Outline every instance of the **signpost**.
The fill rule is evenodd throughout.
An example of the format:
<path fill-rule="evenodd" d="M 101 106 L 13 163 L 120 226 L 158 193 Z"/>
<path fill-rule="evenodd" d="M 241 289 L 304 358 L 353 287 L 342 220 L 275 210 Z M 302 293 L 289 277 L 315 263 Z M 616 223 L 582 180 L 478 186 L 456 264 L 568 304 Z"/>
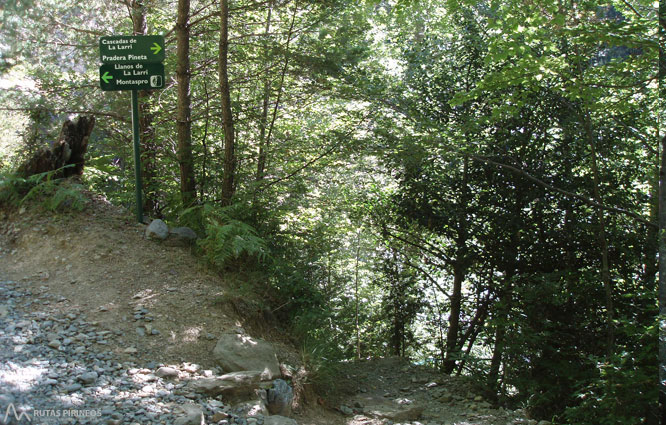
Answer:
<path fill-rule="evenodd" d="M 102 64 L 99 69 L 100 81 L 100 86 L 103 91 L 111 91 L 132 90 L 132 96 L 131 100 L 134 148 L 137 215 L 138 222 L 143 223 L 142 198 L 142 189 L 140 155 L 140 143 L 138 97 L 138 90 L 149 90 L 160 89 L 164 87 L 164 67 L 162 63 L 165 57 L 164 48 L 164 36 L 148 35 L 146 36 L 109 36 L 100 38 L 100 60 Z"/>

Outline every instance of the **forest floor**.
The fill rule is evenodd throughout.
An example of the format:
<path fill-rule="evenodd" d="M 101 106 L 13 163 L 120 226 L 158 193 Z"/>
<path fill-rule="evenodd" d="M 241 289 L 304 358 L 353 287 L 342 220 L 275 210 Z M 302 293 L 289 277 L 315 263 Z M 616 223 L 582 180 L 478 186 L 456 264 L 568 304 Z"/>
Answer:
<path fill-rule="evenodd" d="M 261 305 L 237 282 L 230 282 L 210 270 L 185 248 L 168 246 L 144 239 L 145 226 L 136 223 L 127 211 L 92 195 L 84 213 L 50 215 L 33 208 L 0 212 L 0 278 L 14 282 L 32 298 L 22 306 L 33 314 L 85 316 L 87 322 L 102 330 L 98 334 L 113 333 L 113 341 L 106 349 L 115 362 L 131 361 L 140 364 L 196 365 L 202 369 L 215 368 L 212 352 L 218 337 L 227 330 L 242 327 L 250 334 L 273 343 L 281 363 L 298 366 L 302 361 L 288 334 L 263 320 Z M 537 424 L 523 416 L 523 412 L 495 409 L 473 390 L 466 379 L 445 377 L 428 369 L 412 365 L 401 359 L 388 358 L 344 364 L 335 389 L 327 398 L 318 397 L 318 403 L 312 403 L 294 417 L 300 425 L 377 425 L 382 424 L 483 425 Z"/>

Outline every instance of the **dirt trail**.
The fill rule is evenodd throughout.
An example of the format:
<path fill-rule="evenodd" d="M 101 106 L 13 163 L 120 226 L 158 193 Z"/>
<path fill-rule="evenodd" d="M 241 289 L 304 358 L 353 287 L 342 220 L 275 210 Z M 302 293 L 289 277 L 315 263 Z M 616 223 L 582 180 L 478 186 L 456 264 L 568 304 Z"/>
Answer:
<path fill-rule="evenodd" d="M 0 269 L 11 279 L 33 286 L 31 290 L 36 294 L 47 292 L 60 296 L 62 301 L 45 307 L 57 311 L 68 310 L 85 312 L 91 320 L 110 330 L 122 332 L 121 343 L 116 349 L 120 356 L 124 347 L 135 346 L 138 350 L 135 359 L 169 363 L 186 361 L 209 367 L 213 365 L 211 353 L 218 336 L 226 330 L 242 326 L 255 336 L 269 340 L 276 345 L 284 361 L 294 361 L 294 349 L 283 343 L 284 337 L 257 319 L 262 314 L 259 304 L 203 265 L 186 248 L 165 246 L 145 239 L 143 235 L 145 226 L 135 223 L 128 212 L 95 198 L 83 213 L 72 215 L 52 215 L 23 210 L 0 214 L 0 247 L 6 254 L 0 260 Z M 136 328 L 146 326 L 156 330 L 156 334 L 141 335 Z"/>
<path fill-rule="evenodd" d="M 404 359 L 394 357 L 351 363 L 345 366 L 344 392 L 350 396 L 339 397 L 335 402 L 338 410 L 347 414 L 347 425 L 411 424 L 416 425 L 510 425 L 525 424 L 534 425 L 538 422 L 524 417 L 524 412 L 496 409 L 475 392 L 469 380 L 462 377 L 450 377 L 427 368 L 411 364 Z M 547 425 L 545 421 L 538 425 Z"/>
<path fill-rule="evenodd" d="M 242 326 L 252 335 L 273 342 L 281 362 L 297 366 L 301 360 L 285 334 L 263 322 L 259 303 L 202 265 L 186 248 L 165 246 L 144 238 L 144 226 L 135 223 L 128 212 L 92 195 L 84 213 L 58 215 L 46 214 L 24 209 L 0 213 L 0 272 L 28 289 L 36 296 L 48 293 L 55 301 L 34 306 L 47 312 L 85 314 L 90 322 L 117 335 L 116 343 L 110 348 L 115 356 L 139 362 L 174 363 L 194 363 L 206 368 L 213 367 L 212 349 L 222 332 Z M 295 417 L 300 425 L 377 425 L 381 424 L 444 425 L 491 425 L 537 424 L 521 417 L 521 413 L 494 409 L 462 379 L 445 377 L 432 371 L 411 365 L 401 359 L 391 358 L 342 365 L 337 396 L 315 403 Z M 135 348 L 136 352 L 126 352 L 129 347 Z"/>

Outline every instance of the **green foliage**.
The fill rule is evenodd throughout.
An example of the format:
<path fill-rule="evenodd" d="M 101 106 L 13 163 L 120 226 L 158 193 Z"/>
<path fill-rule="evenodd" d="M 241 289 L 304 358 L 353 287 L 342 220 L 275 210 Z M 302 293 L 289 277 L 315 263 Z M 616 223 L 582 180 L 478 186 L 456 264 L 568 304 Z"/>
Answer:
<path fill-rule="evenodd" d="M 609 362 L 602 358 L 590 358 L 598 366 L 598 372 L 592 379 L 584 380 L 575 394 L 576 402 L 565 409 L 562 416 L 568 423 L 586 425 L 600 424 L 605 425 L 632 425 L 640 423 L 644 420 L 658 422 L 658 386 L 654 383 L 658 372 L 657 355 L 658 328 L 656 323 L 636 329 L 636 325 L 625 319 L 618 322 L 624 325 L 621 340 L 629 342 L 630 346 L 622 346 Z"/>
<path fill-rule="evenodd" d="M 336 391 L 336 384 L 340 375 L 343 371 L 343 367 L 340 362 L 343 358 L 342 353 L 332 344 L 323 340 L 317 341 L 311 338 L 307 338 L 303 343 L 301 351 L 301 360 L 309 372 L 308 379 L 313 383 L 316 394 L 327 395 Z"/>
<path fill-rule="evenodd" d="M 19 177 L 12 173 L 6 172 L 0 173 L 0 205 L 17 206 L 23 197 L 26 191 L 29 190 L 30 184 L 27 179 Z"/>
<path fill-rule="evenodd" d="M 323 384 L 334 382 L 333 362 L 356 355 L 356 318 L 362 355 L 383 355 L 396 350 L 406 355 L 444 358 L 454 275 L 462 276 L 459 328 L 451 355 L 458 367 L 485 382 L 503 404 L 528 406 L 536 417 L 578 423 L 631 423 L 645 417 L 653 391 L 646 386 L 654 372 L 654 284 L 656 273 L 655 232 L 623 215 L 604 211 L 617 340 L 611 356 L 605 359 L 606 315 L 600 273 L 599 220 L 596 207 L 584 202 L 599 187 L 603 204 L 655 221 L 658 186 L 657 127 L 656 41 L 656 13 L 652 3 L 586 0 L 563 8 L 548 0 L 474 0 L 271 2 L 237 1 L 233 3 L 229 70 L 237 138 L 234 206 L 218 208 L 225 142 L 218 113 L 220 105 L 218 73 L 219 21 L 215 2 L 200 5 L 191 28 L 191 74 L 193 159 L 200 205 L 181 211 L 179 164 L 176 150 L 175 87 L 140 97 L 146 197 L 152 202 L 150 214 L 171 217 L 205 235 L 198 245 L 206 259 L 219 268 L 256 271 L 265 287 L 262 301 L 304 342 L 303 357 Z M 37 9 L 31 0 L 22 0 L 0 12 L 0 73 L 8 77 L 0 97 L 17 115 L 2 128 L 0 150 L 14 149 L 17 133 L 31 150 L 52 140 L 67 110 L 97 111 L 99 119 L 90 143 L 85 182 L 113 202 L 133 206 L 133 165 L 127 93 L 103 93 L 89 82 L 97 76 L 96 42 L 99 35 L 130 33 L 133 27 L 122 2 L 43 0 Z M 36 199 L 51 211 L 78 205 L 77 187 L 44 176 L 25 179 L 0 175 L 0 202 L 16 205 Z M 175 7 L 163 0 L 144 2 L 149 33 L 166 33 L 174 26 Z M 598 185 L 593 184 L 592 152 L 599 160 Z M 257 169 L 260 149 L 267 157 L 261 177 Z M 164 66 L 175 70 L 175 54 L 168 54 Z M 494 353 L 498 376 L 488 376 Z"/>
<path fill-rule="evenodd" d="M 0 174 L 0 203 L 12 206 L 21 206 L 31 201 L 39 202 L 42 207 L 51 212 L 64 211 L 82 211 L 88 201 L 82 192 L 83 186 L 66 179 L 53 179 L 55 175 L 62 169 L 38 174 L 25 178 L 19 177 L 13 174 Z"/>
<path fill-rule="evenodd" d="M 190 209 L 185 212 L 184 216 L 190 221 L 193 214 L 200 214 L 206 236 L 197 242 L 209 262 L 223 269 L 236 266 L 236 269 L 243 262 L 256 260 L 260 262 L 264 261 L 268 258 L 269 252 L 265 240 L 259 236 L 257 230 L 248 224 L 231 217 L 228 209 L 214 207 L 208 204 Z"/>

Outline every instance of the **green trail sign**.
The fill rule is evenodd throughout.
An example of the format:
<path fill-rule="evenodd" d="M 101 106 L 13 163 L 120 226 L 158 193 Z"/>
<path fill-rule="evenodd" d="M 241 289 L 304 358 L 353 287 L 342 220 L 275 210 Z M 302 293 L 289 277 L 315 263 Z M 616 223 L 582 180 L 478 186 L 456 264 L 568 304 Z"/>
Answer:
<path fill-rule="evenodd" d="M 165 57 L 164 48 L 164 37 L 157 35 L 148 35 L 144 36 L 113 36 L 101 37 L 99 41 L 100 45 L 100 59 L 103 64 L 123 63 L 162 63 Z"/>
<path fill-rule="evenodd" d="M 123 64 L 104 64 L 99 67 L 100 79 L 100 86 L 103 91 L 136 90 L 149 90 L 160 89 L 164 87 L 164 65 L 160 63 L 127 63 Z"/>
<path fill-rule="evenodd" d="M 164 46 L 164 37 L 157 35 L 146 35 L 144 36 L 108 36 L 99 38 L 101 68 L 99 70 L 100 86 L 103 91 L 114 91 L 127 90 L 131 91 L 132 118 L 134 153 L 136 205 L 137 221 L 143 223 L 142 197 L 142 184 L 140 158 L 139 112 L 138 91 L 164 88 L 164 67 L 162 63 L 165 57 Z"/>

